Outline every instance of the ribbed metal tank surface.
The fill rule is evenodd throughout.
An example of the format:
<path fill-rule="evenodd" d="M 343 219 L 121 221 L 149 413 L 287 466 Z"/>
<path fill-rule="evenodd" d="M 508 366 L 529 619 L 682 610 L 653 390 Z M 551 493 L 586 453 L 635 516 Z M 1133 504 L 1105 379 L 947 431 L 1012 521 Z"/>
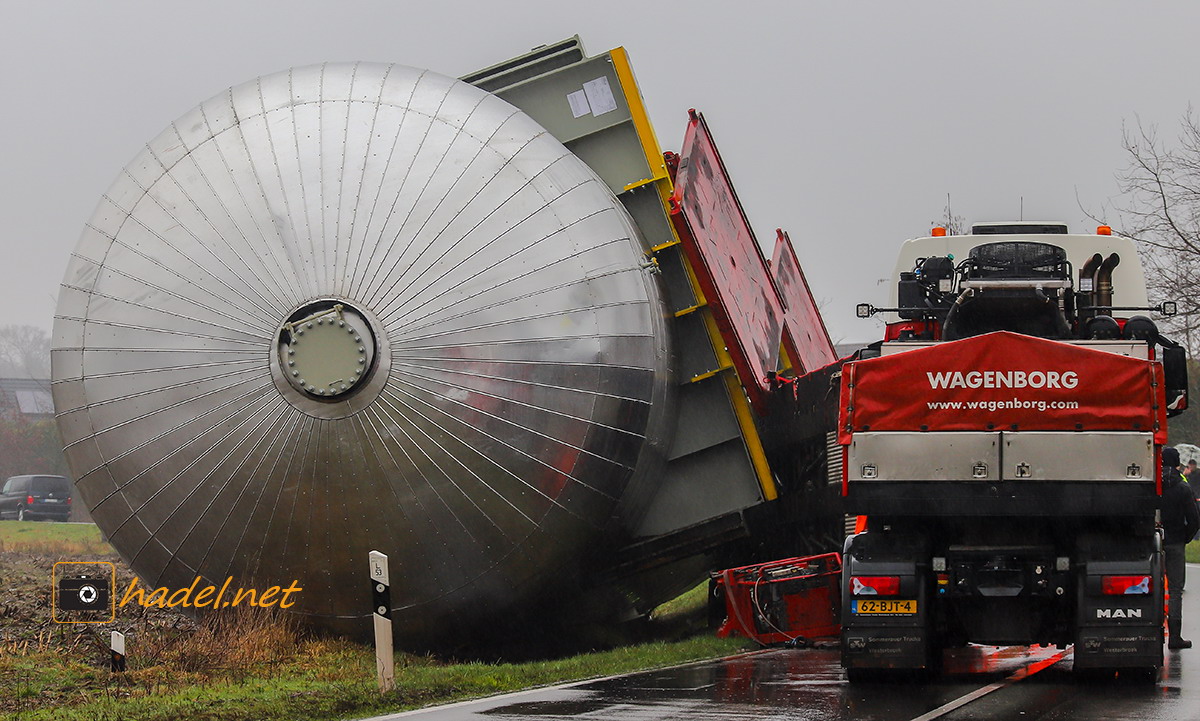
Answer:
<path fill-rule="evenodd" d="M 339 627 L 370 617 L 367 556 L 373 548 L 389 554 L 398 632 L 416 638 L 461 629 L 532 604 L 564 583 L 605 537 L 627 494 L 637 498 L 663 441 L 669 370 L 662 305 L 635 228 L 622 207 L 592 171 L 526 115 L 487 92 L 434 73 L 397 65 L 359 63 L 301 67 L 234 86 L 181 117 L 142 150 L 105 194 L 73 253 L 60 293 L 52 358 L 58 421 L 78 490 L 99 526 L 147 586 L 187 587 L 195 577 L 247 586 L 300 581 L 294 610 L 316 625 Z"/>

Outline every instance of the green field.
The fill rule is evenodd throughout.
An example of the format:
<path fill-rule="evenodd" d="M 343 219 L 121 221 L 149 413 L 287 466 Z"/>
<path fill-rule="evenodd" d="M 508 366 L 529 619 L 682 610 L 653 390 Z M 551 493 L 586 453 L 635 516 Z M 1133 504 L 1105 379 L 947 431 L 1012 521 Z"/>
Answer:
<path fill-rule="evenodd" d="M 167 609 L 120 610 L 116 626 L 52 623 L 48 606 L 49 568 L 58 560 L 107 560 L 118 564 L 118 587 L 129 574 L 94 526 L 0 521 L 0 710 L 0 718 L 60 720 L 289 719 L 329 719 L 352 718 L 538 686 L 671 665 L 737 653 L 753 646 L 745 640 L 715 638 L 704 626 L 706 583 L 658 609 L 651 620 L 637 629 L 641 642 L 560 658 L 523 663 L 462 662 L 427 655 L 395 654 L 397 690 L 382 696 L 376 688 L 374 652 L 369 645 L 316 636 L 296 628 L 287 619 L 262 609 L 216 615 L 198 623 Z M 122 675 L 108 672 L 107 639 L 113 628 L 128 633 L 129 670 Z"/>
<path fill-rule="evenodd" d="M 81 556 L 115 555 L 115 551 L 102 537 L 97 526 L 90 524 L 0 521 L 0 551 L 61 554 L 65 560 Z"/>

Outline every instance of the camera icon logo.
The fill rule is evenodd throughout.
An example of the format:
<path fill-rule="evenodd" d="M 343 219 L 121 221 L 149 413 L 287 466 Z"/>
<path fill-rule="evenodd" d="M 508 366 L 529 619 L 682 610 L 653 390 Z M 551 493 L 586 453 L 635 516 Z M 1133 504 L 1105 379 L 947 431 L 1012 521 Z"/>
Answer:
<path fill-rule="evenodd" d="M 114 589 L 115 585 L 115 565 L 107 562 L 56 562 L 54 566 L 52 576 L 52 613 L 54 621 L 60 623 L 109 623 L 115 619 Z"/>

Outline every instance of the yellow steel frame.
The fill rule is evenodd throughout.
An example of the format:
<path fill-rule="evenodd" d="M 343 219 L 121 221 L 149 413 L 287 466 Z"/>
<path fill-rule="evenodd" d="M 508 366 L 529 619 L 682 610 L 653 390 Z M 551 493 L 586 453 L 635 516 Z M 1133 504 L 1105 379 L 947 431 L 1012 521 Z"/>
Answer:
<path fill-rule="evenodd" d="M 745 392 L 728 353 L 726 341 L 722 336 L 688 260 L 680 254 L 697 302 L 696 306 L 677 312 L 677 316 L 700 310 L 709 339 L 717 358 L 718 368 L 690 379 L 695 382 L 722 374 L 734 413 L 764 498 L 769 501 L 778 498 L 778 491 Z M 653 184 L 658 192 L 665 213 L 670 217 L 670 200 L 673 188 L 663 155 L 647 113 L 625 49 L 619 46 L 609 53 L 652 177 L 626 185 L 625 191 Z M 672 240 L 651 249 L 656 252 L 680 243 L 672 226 Z"/>
<path fill-rule="evenodd" d="M 647 113 L 625 49 L 618 47 L 610 51 L 614 69 L 626 100 L 631 116 L 651 173 L 651 178 L 626 186 L 625 190 L 665 179 L 667 184 L 665 199 L 671 192 L 669 176 L 663 155 Z"/>

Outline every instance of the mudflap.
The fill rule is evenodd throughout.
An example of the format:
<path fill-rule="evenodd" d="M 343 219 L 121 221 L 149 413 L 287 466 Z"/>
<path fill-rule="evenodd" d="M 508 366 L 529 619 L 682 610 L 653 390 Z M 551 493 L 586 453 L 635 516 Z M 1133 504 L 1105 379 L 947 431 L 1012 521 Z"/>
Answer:
<path fill-rule="evenodd" d="M 858 626 L 843 631 L 842 666 L 847 669 L 857 668 L 911 670 L 930 669 L 931 665 L 928 635 L 920 629 L 907 627 Z"/>
<path fill-rule="evenodd" d="M 929 618 L 931 612 L 922 568 L 915 559 L 925 557 L 922 539 L 898 537 L 894 534 L 863 534 L 848 538 L 843 562 L 842 589 L 842 666 L 850 671 L 866 669 L 929 670 L 934 666 Z M 855 579 L 865 578 L 895 578 L 899 580 L 895 593 L 888 595 L 864 594 L 861 582 L 856 584 Z"/>
<path fill-rule="evenodd" d="M 1074 653 L 1074 667 L 1080 670 L 1157 669 L 1162 667 L 1164 635 L 1163 553 L 1157 549 L 1144 561 L 1090 561 L 1078 578 L 1078 620 Z"/>

